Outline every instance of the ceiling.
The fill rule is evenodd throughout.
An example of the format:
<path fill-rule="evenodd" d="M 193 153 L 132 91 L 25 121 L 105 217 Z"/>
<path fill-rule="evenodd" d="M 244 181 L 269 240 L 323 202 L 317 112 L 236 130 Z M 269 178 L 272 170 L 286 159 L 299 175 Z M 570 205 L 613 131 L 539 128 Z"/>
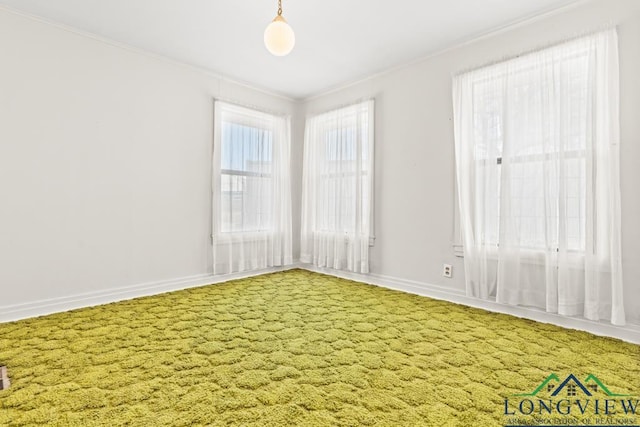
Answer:
<path fill-rule="evenodd" d="M 271 56 L 263 46 L 263 30 L 277 13 L 277 0 L 0 0 L 0 4 L 34 15 L 208 70 L 231 79 L 297 99 L 302 99 L 428 55 L 474 37 L 575 2 L 569 0 L 283 0 L 284 15 L 296 33 L 296 47 L 289 56 L 282 58 Z"/>

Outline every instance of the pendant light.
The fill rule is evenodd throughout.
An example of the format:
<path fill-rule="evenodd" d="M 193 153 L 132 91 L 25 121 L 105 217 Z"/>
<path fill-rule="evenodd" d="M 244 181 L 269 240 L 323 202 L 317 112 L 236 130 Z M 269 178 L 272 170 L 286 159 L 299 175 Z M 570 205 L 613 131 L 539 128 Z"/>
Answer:
<path fill-rule="evenodd" d="M 295 44 L 295 36 L 294 32 L 282 15 L 282 0 L 278 0 L 278 10 L 277 15 L 267 27 L 264 33 L 264 42 L 268 51 L 275 56 L 286 56 L 291 52 Z"/>

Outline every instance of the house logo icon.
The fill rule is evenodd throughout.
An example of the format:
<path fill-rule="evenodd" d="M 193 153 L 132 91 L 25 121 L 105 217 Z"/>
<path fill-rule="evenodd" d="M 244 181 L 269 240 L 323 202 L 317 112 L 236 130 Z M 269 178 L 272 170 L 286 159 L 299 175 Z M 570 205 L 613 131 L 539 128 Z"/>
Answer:
<path fill-rule="evenodd" d="M 588 374 L 582 378 L 572 373 L 565 377 L 552 372 L 530 392 L 514 394 L 504 400 L 504 410 L 503 414 L 506 418 L 507 426 L 551 426 L 572 425 L 584 427 L 609 427 L 615 425 L 624 425 L 628 427 L 640 427 L 638 420 L 640 413 L 640 398 L 634 395 L 619 393 L 617 388 L 610 388 L 594 374 Z"/>
<path fill-rule="evenodd" d="M 632 395 L 614 393 L 610 391 L 608 387 L 593 374 L 589 374 L 582 383 L 573 373 L 569 375 L 560 384 L 560 378 L 554 372 L 543 381 L 532 392 L 528 393 L 515 394 L 514 397 L 536 397 L 541 391 L 545 390 L 550 393 L 550 397 L 562 396 L 562 391 L 566 397 L 575 397 L 580 392 L 589 397 L 600 391 L 609 397 L 627 397 Z"/>

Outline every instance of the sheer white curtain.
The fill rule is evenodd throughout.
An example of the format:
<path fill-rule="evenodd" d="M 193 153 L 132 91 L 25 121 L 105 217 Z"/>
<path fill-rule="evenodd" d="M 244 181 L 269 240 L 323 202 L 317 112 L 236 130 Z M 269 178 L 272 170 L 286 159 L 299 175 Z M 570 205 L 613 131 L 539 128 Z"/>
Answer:
<path fill-rule="evenodd" d="M 369 244 L 372 234 L 373 169 L 374 162 L 374 100 L 364 102 L 306 119 L 305 135 L 302 208 L 301 261 L 319 266 L 365 273 L 369 271 Z"/>
<path fill-rule="evenodd" d="M 457 177 L 465 262 L 467 295 L 483 298 L 495 297 L 501 303 L 539 307 L 551 312 L 569 316 L 580 315 L 592 320 L 607 319 L 618 326 L 625 323 L 621 259 L 619 168 L 619 98 L 617 33 L 612 29 L 457 76 L 453 83 Z"/>
<path fill-rule="evenodd" d="M 290 172 L 290 118 L 277 116 L 222 102 L 216 100 L 215 107 L 212 190 L 213 194 L 213 256 L 214 274 L 227 273 L 292 264 L 292 238 Z"/>

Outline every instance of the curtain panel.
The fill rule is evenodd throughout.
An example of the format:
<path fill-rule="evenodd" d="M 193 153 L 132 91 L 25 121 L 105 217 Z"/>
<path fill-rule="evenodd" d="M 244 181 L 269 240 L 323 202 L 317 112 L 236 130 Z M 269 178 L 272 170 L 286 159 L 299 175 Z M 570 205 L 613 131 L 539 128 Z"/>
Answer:
<path fill-rule="evenodd" d="M 454 121 L 456 166 L 467 295 L 485 299 L 494 298 L 500 303 L 538 307 L 550 312 L 568 316 L 581 316 L 593 320 L 606 319 L 617 326 L 625 324 L 621 256 L 619 165 L 619 97 L 617 32 L 612 29 L 456 76 L 453 81 Z"/>
<path fill-rule="evenodd" d="M 302 205 L 301 242 L 301 261 L 318 266 L 364 273 L 369 272 L 369 245 L 373 235 L 373 208 L 374 126 L 374 101 L 370 100 L 306 119 L 305 131 Z"/>
<path fill-rule="evenodd" d="M 290 119 L 249 109 L 217 100 L 215 104 L 212 191 L 213 195 L 212 224 L 214 274 L 223 274 L 292 264 L 292 235 L 290 169 Z"/>

